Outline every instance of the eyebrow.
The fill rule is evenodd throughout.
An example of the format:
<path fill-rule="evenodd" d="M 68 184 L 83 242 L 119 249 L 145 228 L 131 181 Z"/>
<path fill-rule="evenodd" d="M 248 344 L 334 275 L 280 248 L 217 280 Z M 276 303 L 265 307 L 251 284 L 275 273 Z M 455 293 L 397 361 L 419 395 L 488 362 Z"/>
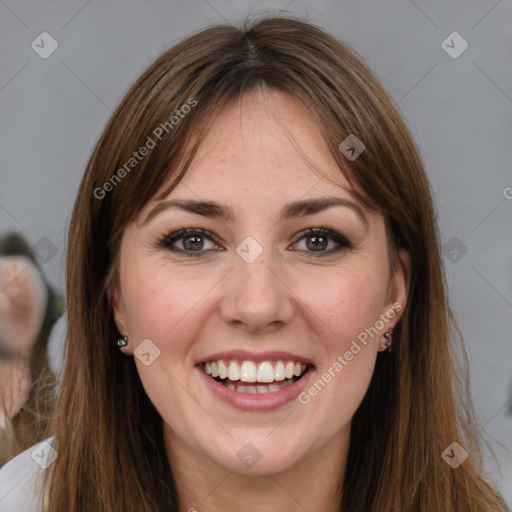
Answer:
<path fill-rule="evenodd" d="M 345 207 L 354 211 L 366 227 L 370 226 L 362 209 L 359 205 L 346 199 L 334 197 L 323 197 L 307 200 L 301 200 L 286 204 L 281 211 L 281 219 L 288 220 L 315 214 L 333 207 Z M 172 208 L 177 208 L 192 213 L 210 218 L 220 218 L 225 220 L 234 221 L 235 216 L 232 208 L 220 204 L 214 201 L 201 201 L 190 199 L 173 199 L 158 203 L 148 214 L 141 226 L 145 225 L 152 219 L 165 210 Z"/>

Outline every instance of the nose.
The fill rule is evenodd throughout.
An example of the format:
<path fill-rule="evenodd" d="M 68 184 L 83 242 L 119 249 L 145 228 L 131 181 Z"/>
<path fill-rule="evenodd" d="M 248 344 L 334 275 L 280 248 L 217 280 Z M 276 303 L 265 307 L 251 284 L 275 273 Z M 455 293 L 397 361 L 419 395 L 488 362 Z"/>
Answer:
<path fill-rule="evenodd" d="M 248 332 L 261 334 L 272 332 L 290 322 L 294 313 L 294 303 L 293 294 L 287 285 L 278 263 L 264 252 L 253 262 L 249 263 L 237 255 L 235 256 L 234 267 L 225 279 L 223 299 L 221 303 L 221 315 L 224 321 L 238 328 L 244 327 Z"/>

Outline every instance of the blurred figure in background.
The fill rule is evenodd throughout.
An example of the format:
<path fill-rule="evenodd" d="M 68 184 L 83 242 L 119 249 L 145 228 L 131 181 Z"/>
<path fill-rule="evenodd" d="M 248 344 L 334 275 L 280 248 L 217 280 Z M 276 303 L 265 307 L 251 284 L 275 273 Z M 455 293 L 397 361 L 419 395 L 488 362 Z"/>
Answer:
<path fill-rule="evenodd" d="M 47 283 L 35 258 L 30 247 L 20 235 L 12 233 L 0 238 L 0 467 L 16 455 L 40 440 L 39 435 L 47 425 L 53 406 L 56 377 L 49 364 L 47 352 L 48 339 L 53 326 L 63 311 L 62 299 Z"/>

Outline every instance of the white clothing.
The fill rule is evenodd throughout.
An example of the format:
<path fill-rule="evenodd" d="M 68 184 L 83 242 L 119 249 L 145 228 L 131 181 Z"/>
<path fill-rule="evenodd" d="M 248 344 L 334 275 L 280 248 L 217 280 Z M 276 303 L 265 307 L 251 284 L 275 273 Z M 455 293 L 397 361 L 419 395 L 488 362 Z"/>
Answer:
<path fill-rule="evenodd" d="M 48 438 L 16 456 L 0 468 L 0 512 L 44 512 L 43 480 L 46 469 L 55 459 L 57 453 L 53 449 L 53 438 Z"/>

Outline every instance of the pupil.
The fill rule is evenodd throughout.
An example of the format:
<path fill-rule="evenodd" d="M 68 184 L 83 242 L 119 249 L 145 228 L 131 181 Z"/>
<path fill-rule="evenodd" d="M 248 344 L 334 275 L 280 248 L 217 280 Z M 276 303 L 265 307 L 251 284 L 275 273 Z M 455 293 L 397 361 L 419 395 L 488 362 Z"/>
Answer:
<path fill-rule="evenodd" d="M 325 249 L 327 245 L 327 241 L 325 237 L 317 236 L 313 236 L 308 239 L 309 241 L 314 240 L 313 244 L 309 244 L 309 248 L 314 250 L 321 249 L 319 250 Z M 320 242 L 317 241 L 320 240 Z"/>
<path fill-rule="evenodd" d="M 187 250 L 201 249 L 203 245 L 201 236 L 190 236 L 184 239 L 184 248 Z M 187 242 L 192 241 L 192 244 Z"/>

